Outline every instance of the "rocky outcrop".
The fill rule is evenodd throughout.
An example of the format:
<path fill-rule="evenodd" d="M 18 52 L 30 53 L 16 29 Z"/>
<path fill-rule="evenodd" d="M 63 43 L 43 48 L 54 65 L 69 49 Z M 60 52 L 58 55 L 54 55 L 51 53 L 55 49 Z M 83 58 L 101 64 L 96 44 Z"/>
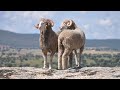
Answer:
<path fill-rule="evenodd" d="M 80 69 L 75 69 L 59 70 L 53 69 L 51 70 L 39 68 L 31 67 L 0 67 L 0 79 L 120 79 L 120 67 L 84 67 Z"/>

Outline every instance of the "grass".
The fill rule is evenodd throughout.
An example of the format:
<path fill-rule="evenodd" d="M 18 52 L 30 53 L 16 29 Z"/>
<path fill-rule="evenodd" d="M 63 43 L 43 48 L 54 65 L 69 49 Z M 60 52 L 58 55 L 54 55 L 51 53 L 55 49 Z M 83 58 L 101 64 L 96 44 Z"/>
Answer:
<path fill-rule="evenodd" d="M 1 65 L 3 62 L 3 66 L 8 64 L 19 67 L 20 66 L 26 66 L 39 67 L 43 67 L 43 62 L 44 62 L 41 51 L 40 49 L 21 49 L 19 52 L 15 49 L 11 49 L 8 51 L 4 51 L 5 55 L 2 55 L 2 57 L 7 57 L 10 52 L 11 53 L 17 53 L 13 55 L 11 55 L 10 54 L 7 60 L 8 61 L 0 61 L 2 62 Z M 93 58 L 95 54 L 96 57 L 96 55 L 100 55 L 98 56 L 105 54 L 111 54 L 111 55 L 120 53 L 120 52 L 116 51 L 101 51 L 89 50 L 85 50 L 84 49 L 83 54 L 91 54 L 91 55 Z M 23 59 L 25 60 L 20 60 L 16 59 L 13 63 L 12 59 L 10 59 L 12 61 L 9 61 L 9 58 L 12 56 L 13 57 L 19 57 L 17 56 L 21 55 L 19 56 L 24 55 L 30 54 L 28 53 L 35 55 L 39 55 L 42 57 L 38 58 L 36 58 L 30 57 L 30 59 L 28 55 L 27 60 Z M 91 63 L 95 64 L 95 60 L 93 60 L 93 59 L 89 57 L 85 57 L 84 60 L 87 62 L 84 64 L 90 65 Z M 58 54 L 54 55 L 53 60 L 53 68 L 57 68 L 57 62 L 58 58 L 57 55 Z M 97 56 L 97 61 L 102 59 L 106 61 L 113 61 L 112 58 L 104 57 L 100 57 L 100 58 Z M 50 58 L 48 54 L 48 63 Z M 0 52 L 1 55 L 3 53 L 1 52 Z"/>
<path fill-rule="evenodd" d="M 84 50 L 83 53 L 84 55 L 84 53 L 89 54 L 111 54 L 111 55 L 120 53 L 120 51 L 101 51 L 89 50 Z"/>

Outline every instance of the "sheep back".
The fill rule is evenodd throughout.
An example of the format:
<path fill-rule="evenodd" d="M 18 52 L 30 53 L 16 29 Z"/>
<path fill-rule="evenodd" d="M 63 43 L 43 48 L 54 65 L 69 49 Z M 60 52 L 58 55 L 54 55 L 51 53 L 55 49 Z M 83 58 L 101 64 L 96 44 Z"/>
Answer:
<path fill-rule="evenodd" d="M 58 37 L 59 40 L 61 41 L 65 48 L 77 49 L 82 47 L 85 43 L 85 35 L 83 31 L 81 29 L 77 28 L 75 30 L 71 30 L 67 29 L 62 31 Z"/>

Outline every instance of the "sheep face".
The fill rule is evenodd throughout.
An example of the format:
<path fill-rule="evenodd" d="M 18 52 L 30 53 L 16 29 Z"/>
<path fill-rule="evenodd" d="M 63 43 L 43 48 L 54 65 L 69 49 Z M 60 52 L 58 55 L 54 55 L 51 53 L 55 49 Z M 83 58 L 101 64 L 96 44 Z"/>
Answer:
<path fill-rule="evenodd" d="M 35 26 L 36 28 L 40 30 L 40 33 L 43 38 L 45 38 L 43 37 L 48 35 L 45 35 L 49 33 L 49 31 L 50 27 L 51 28 L 50 24 L 46 22 L 41 22 Z"/>
<path fill-rule="evenodd" d="M 44 23 L 40 23 L 42 24 L 38 26 L 41 26 L 39 27 L 41 35 L 46 36 L 47 33 L 49 33 L 49 29 L 52 27 L 48 24 L 50 23 L 45 22 Z"/>

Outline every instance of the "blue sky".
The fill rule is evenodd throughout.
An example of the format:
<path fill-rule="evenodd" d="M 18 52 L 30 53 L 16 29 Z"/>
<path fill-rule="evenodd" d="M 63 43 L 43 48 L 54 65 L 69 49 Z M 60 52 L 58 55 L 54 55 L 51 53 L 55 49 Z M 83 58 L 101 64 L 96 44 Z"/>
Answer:
<path fill-rule="evenodd" d="M 78 27 L 79 27 L 85 32 L 87 40 L 88 39 L 120 39 L 120 11 L 0 11 L 0 29 L 6 30 L 18 33 L 39 33 L 39 30 L 38 30 L 33 26 L 39 22 L 40 18 L 48 18 L 53 20 L 55 24 L 53 28 L 53 30 L 57 32 L 59 30 L 59 26 L 60 26 L 62 21 L 65 19 L 71 19 L 75 21 Z"/>

